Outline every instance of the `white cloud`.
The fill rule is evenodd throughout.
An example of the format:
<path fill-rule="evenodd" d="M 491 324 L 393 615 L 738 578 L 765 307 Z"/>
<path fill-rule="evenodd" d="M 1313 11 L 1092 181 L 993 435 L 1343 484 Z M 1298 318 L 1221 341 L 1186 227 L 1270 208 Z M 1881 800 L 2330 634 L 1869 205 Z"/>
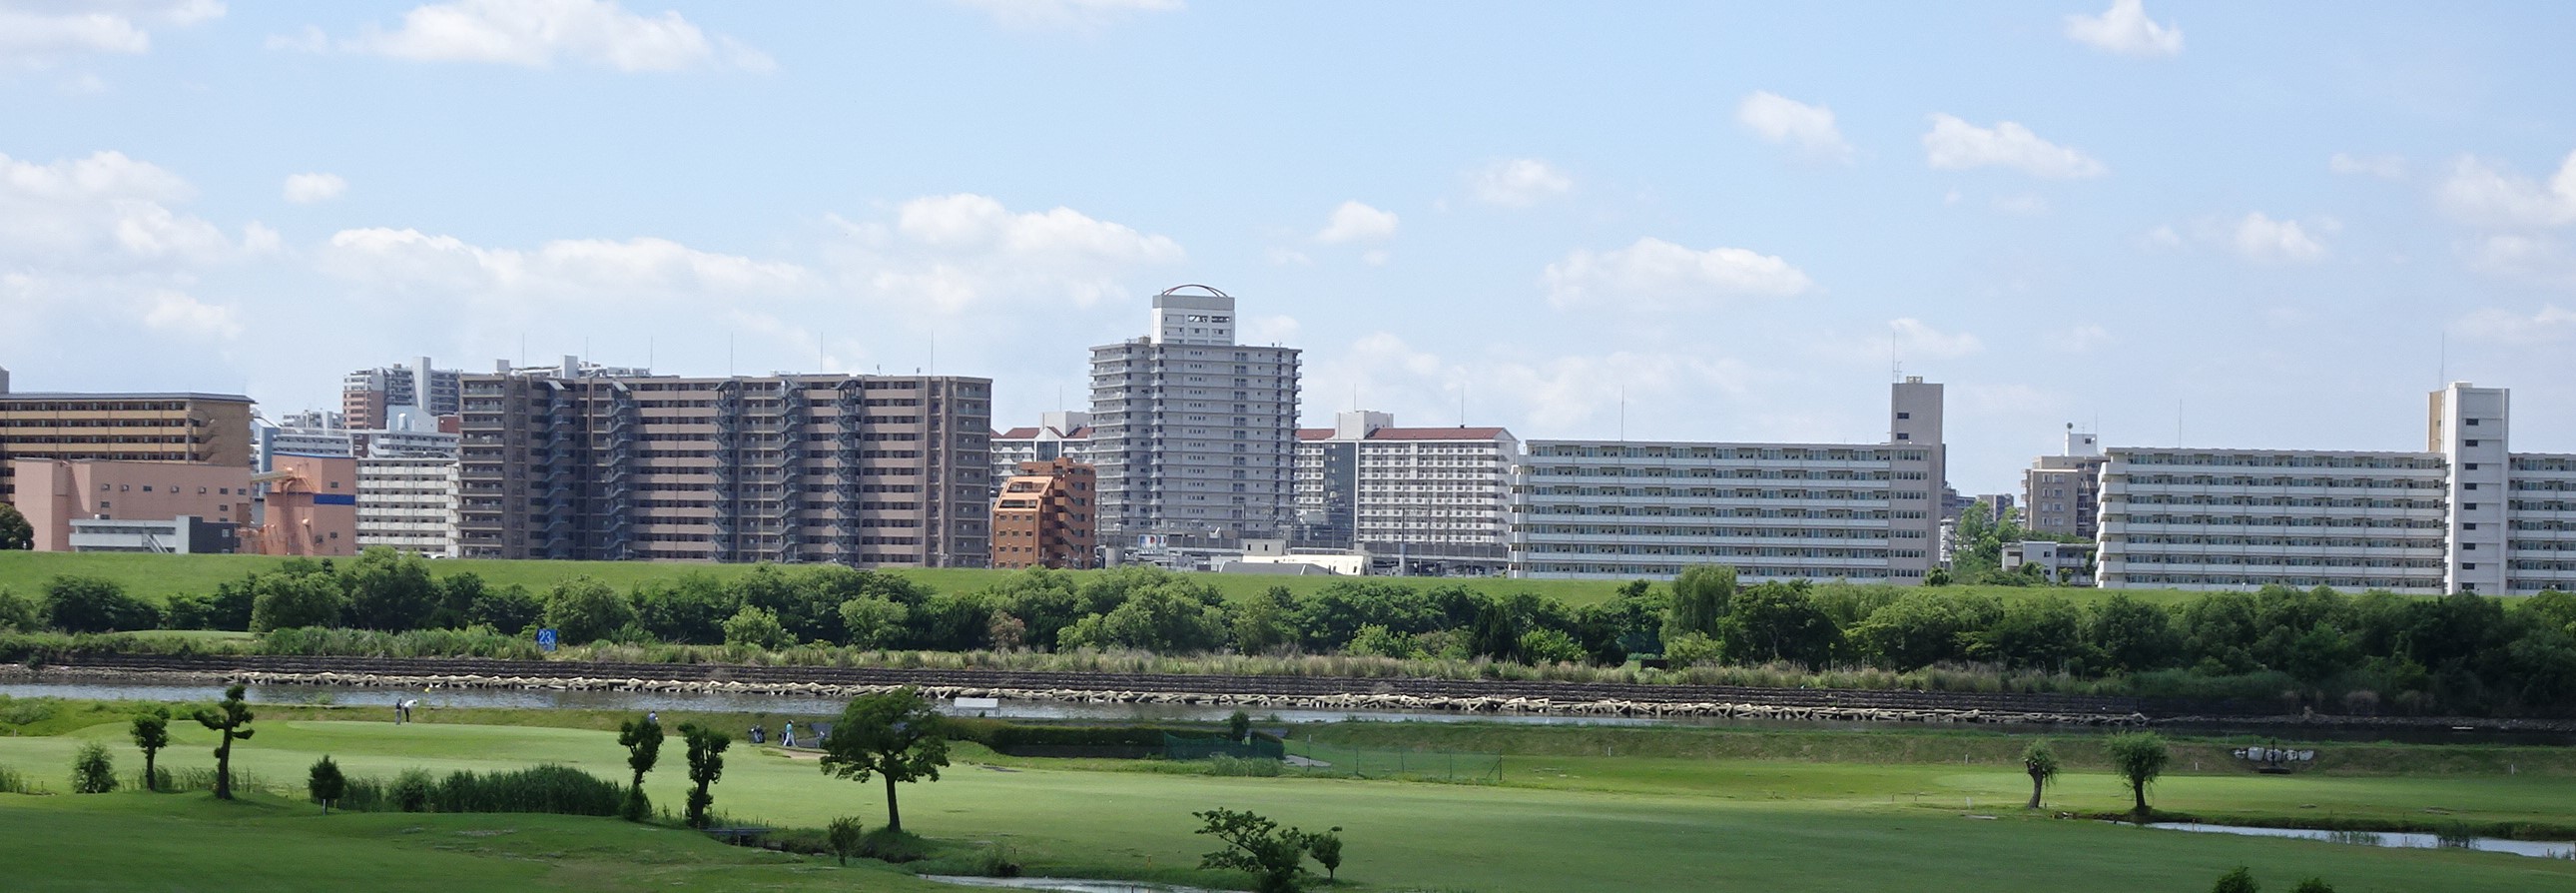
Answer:
<path fill-rule="evenodd" d="M 226 7 L 216 0 L 122 0 L 118 2 L 53 2 L 12 0 L 0 3 L 0 66 L 47 68 L 70 59 L 95 54 L 141 54 L 150 51 L 152 29 L 186 27 L 224 15 Z"/>
<path fill-rule="evenodd" d="M 2180 249 L 2185 242 L 2180 234 L 2170 225 L 2160 225 L 2141 237 L 2141 244 L 2147 248 L 2163 250 Z"/>
<path fill-rule="evenodd" d="M 1970 333 L 1945 333 L 1920 320 L 1912 318 L 1900 318 L 1890 322 L 1890 330 L 1895 352 L 1901 358 L 1950 359 L 1971 355 L 1983 351 L 1982 341 Z"/>
<path fill-rule="evenodd" d="M 323 202 L 337 199 L 345 192 L 347 184 L 344 178 L 331 173 L 301 173 L 288 176 L 284 181 L 283 198 L 290 203 L 305 204 Z"/>
<path fill-rule="evenodd" d="M 1765 91 L 1757 91 L 1746 96 L 1739 105 L 1737 115 L 1738 122 L 1766 141 L 1776 144 L 1795 146 L 1802 155 L 1811 159 L 1849 163 L 1855 153 L 1837 128 L 1833 112 L 1825 106 L 1806 104 Z"/>
<path fill-rule="evenodd" d="M 1489 204 L 1507 207 L 1527 207 L 1542 200 L 1565 194 L 1572 189 L 1572 178 L 1540 159 L 1522 158 L 1497 161 L 1469 174 L 1471 189 L 1478 199 Z"/>
<path fill-rule="evenodd" d="M 626 10 L 614 0 L 453 0 L 416 7 L 405 14 L 400 28 L 389 32 L 368 24 L 353 38 L 333 43 L 311 27 L 296 36 L 270 37 L 270 48 L 316 50 L 328 47 L 415 61 L 463 61 L 548 68 L 564 60 L 633 72 L 725 67 L 760 73 L 776 68 L 770 57 L 727 36 L 711 36 L 673 10 L 649 17 Z"/>
<path fill-rule="evenodd" d="M 2478 239 L 2466 252 L 2466 263 L 2473 271 L 2504 279 L 2557 288 L 2576 290 L 2576 251 L 2554 237 L 2517 234 L 2494 234 Z"/>
<path fill-rule="evenodd" d="M 1627 248 L 1601 252 L 1578 248 L 1560 262 L 1548 265 L 1543 274 L 1552 305 L 1562 308 L 1596 305 L 1659 309 L 1711 306 L 1737 297 L 1787 297 L 1812 291 L 1814 284 L 1807 275 L 1778 256 L 1763 255 L 1743 248 L 1721 247 L 1700 251 L 1648 236 Z"/>
<path fill-rule="evenodd" d="M 2329 158 L 2329 169 L 2334 173 L 2344 175 L 2364 175 L 2391 180 L 2404 179 L 2406 172 L 2406 164 L 2403 156 L 2391 154 L 2367 156 L 2358 156 L 2337 151 Z"/>
<path fill-rule="evenodd" d="M 2070 15 L 2065 19 L 2065 33 L 2069 38 L 2106 52 L 2139 57 L 2168 56 L 2179 54 L 2183 48 L 2183 33 L 2178 27 L 2153 21 L 2146 14 L 2141 0 L 2113 0 L 2111 7 L 2098 16 Z"/>
<path fill-rule="evenodd" d="M 2546 185 L 2471 155 L 2460 158 L 2437 191 L 2441 204 L 2455 216 L 2472 223 L 2495 226 L 2561 226 L 2576 222 L 2576 153 L 2569 154 L 2555 175 Z"/>
<path fill-rule="evenodd" d="M 1243 344 L 1296 344 L 1302 329 L 1301 323 L 1293 317 L 1282 315 L 1238 317 L 1238 332 Z"/>
<path fill-rule="evenodd" d="M 1185 7 L 1184 0 L 954 0 L 960 5 L 982 11 L 1003 25 L 1020 28 L 1057 28 L 1090 29 L 1104 26 L 1131 15 L 1179 11 Z"/>
<path fill-rule="evenodd" d="M 2050 209 L 2050 204 L 2044 196 L 2031 193 L 1992 197 L 1990 206 L 1997 212 L 2015 216 L 2033 217 L 2046 215 Z"/>
<path fill-rule="evenodd" d="M 153 292 L 143 318 L 145 324 L 154 328 L 190 336 L 226 339 L 237 337 L 244 330 L 231 307 L 206 304 L 183 292 L 162 288 Z"/>
<path fill-rule="evenodd" d="M 2576 312 L 2551 304 L 2529 314 L 2497 308 L 2485 308 L 2464 316 L 2452 324 L 2451 330 L 2466 337 L 2517 345 L 2534 345 L 2566 341 L 2576 334 Z"/>
<path fill-rule="evenodd" d="M 2103 326 L 2092 324 L 2083 324 L 2046 334 L 2044 344 L 2051 350 L 2067 353 L 2086 353 L 2097 347 L 2111 343 L 2113 337 Z"/>
<path fill-rule="evenodd" d="M 2045 141 L 2020 124 L 2008 121 L 1998 122 L 1993 129 L 1981 128 L 1949 114 L 1934 114 L 1932 128 L 1922 137 L 1930 168 L 1960 170 L 1989 166 L 2010 167 L 2036 177 L 2066 179 L 2100 176 L 2106 169 L 2099 161 L 2078 150 Z"/>
<path fill-rule="evenodd" d="M 336 232 L 325 245 L 318 265 L 326 273 L 376 292 L 471 301 L 488 308 L 543 310 L 545 305 L 570 304 L 622 307 L 644 302 L 696 299 L 726 300 L 810 292 L 818 280 L 801 265 L 700 251 L 662 238 L 637 238 L 624 241 L 570 239 L 547 242 L 533 250 L 481 247 L 451 236 L 425 234 L 413 229 L 363 228 Z"/>
<path fill-rule="evenodd" d="M 2326 246 L 2307 233 L 2300 223 L 2294 220 L 2274 220 L 2259 212 L 2252 212 L 2236 224 L 2232 238 L 2233 248 L 2247 259 L 2263 262 L 2310 262 L 2323 258 L 2328 252 Z"/>
<path fill-rule="evenodd" d="M 1617 426 L 1622 400 L 1629 402 L 1632 428 L 1653 424 L 1646 408 L 1717 394 L 1743 395 L 1758 375 L 1745 363 L 1701 351 L 1684 353 L 1622 350 L 1602 354 L 1546 355 L 1544 351 L 1496 351 L 1481 357 L 1454 359 L 1415 347 L 1393 333 L 1381 331 L 1362 336 L 1344 347 L 1310 348 L 1306 390 L 1318 401 L 1342 409 L 1355 390 L 1362 405 L 1396 413 L 1400 424 L 1457 423 L 1461 397 L 1467 398 L 1471 424 L 1521 419 L 1515 433 L 1525 437 L 1577 432 L 1603 437 Z"/>
<path fill-rule="evenodd" d="M 1274 247 L 1267 250 L 1266 256 L 1272 264 L 1283 266 L 1293 265 L 1302 266 L 1313 266 L 1312 258 L 1301 251 L 1293 249 Z"/>
<path fill-rule="evenodd" d="M 1398 228 L 1398 218 L 1396 214 L 1378 209 L 1354 200 L 1349 200 L 1338 206 L 1332 213 L 1325 227 L 1318 231 L 1313 238 L 1317 242 L 1332 244 L 1364 241 L 1380 241 L 1392 237 Z"/>
<path fill-rule="evenodd" d="M 831 218 L 846 237 L 830 249 L 836 265 L 862 290 L 908 312 L 956 313 L 997 302 L 1023 302 L 1036 307 L 1070 302 L 1083 308 L 1137 293 L 1122 280 L 1130 274 L 1186 261 L 1186 251 L 1169 237 L 1143 234 L 1125 225 L 1099 220 L 1062 206 L 1045 212 L 1013 212 L 993 198 L 972 193 L 916 198 L 900 206 L 893 226 Z"/>
<path fill-rule="evenodd" d="M 221 261 L 236 255 L 236 247 L 216 224 L 170 208 L 193 197 L 195 189 L 170 171 L 109 150 L 79 159 L 43 164 L 15 160 L 0 154 L 0 258 L 14 255 L 49 266 L 85 269 L 130 269 L 140 265 L 169 266 Z"/>

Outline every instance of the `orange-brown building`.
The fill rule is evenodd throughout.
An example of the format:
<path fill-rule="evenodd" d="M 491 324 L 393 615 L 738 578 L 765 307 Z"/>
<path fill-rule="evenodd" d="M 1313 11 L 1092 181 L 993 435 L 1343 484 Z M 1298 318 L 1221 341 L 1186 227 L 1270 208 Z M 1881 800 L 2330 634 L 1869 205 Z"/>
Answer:
<path fill-rule="evenodd" d="M 271 459 L 271 471 L 259 473 L 255 479 L 270 486 L 265 498 L 264 522 L 259 531 L 256 550 L 262 554 L 324 557 L 356 555 L 357 551 L 357 460 L 349 457 L 279 454 Z"/>
<path fill-rule="evenodd" d="M 1096 471 L 1091 465 L 1059 457 L 1049 462 L 1020 462 L 1016 475 L 1005 481 L 992 511 L 992 568 L 1046 567 L 1056 569 L 1086 569 L 1096 567 Z"/>
<path fill-rule="evenodd" d="M 5 369 L 0 371 L 0 502 L 16 503 L 11 460 L 52 459 L 207 463 L 246 471 L 252 465 L 251 400 L 244 396 L 194 393 L 100 393 L 10 392 Z"/>

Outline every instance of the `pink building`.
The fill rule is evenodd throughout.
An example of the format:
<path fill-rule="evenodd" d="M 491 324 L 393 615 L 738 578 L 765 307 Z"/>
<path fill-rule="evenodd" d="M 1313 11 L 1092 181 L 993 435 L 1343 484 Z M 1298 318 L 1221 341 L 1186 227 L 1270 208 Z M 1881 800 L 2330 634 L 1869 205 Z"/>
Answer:
<path fill-rule="evenodd" d="M 265 520 L 257 538 L 257 551 L 262 554 L 324 557 L 357 555 L 357 459 L 347 457 L 277 454 L 271 461 L 271 471 L 260 473 L 256 479 L 270 486 L 265 501 Z"/>
<path fill-rule="evenodd" d="M 246 525 L 252 520 L 251 470 L 244 467 L 175 462 L 34 459 L 18 459 L 11 462 L 16 489 L 16 505 L 33 529 L 34 551 L 69 551 L 73 520 L 95 518 L 166 521 L 181 516 L 194 516 L 215 524 Z"/>

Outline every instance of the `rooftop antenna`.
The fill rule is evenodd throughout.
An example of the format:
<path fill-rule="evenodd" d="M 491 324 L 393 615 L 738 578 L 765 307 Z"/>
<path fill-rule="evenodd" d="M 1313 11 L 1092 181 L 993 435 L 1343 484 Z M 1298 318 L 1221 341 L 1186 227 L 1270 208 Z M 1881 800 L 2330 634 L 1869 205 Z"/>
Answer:
<path fill-rule="evenodd" d="M 936 334 L 934 329 L 928 333 L 928 374 L 932 376 L 936 375 Z"/>
<path fill-rule="evenodd" d="M 2175 447 L 2180 448 L 2183 443 L 2184 400 L 2178 397 L 2177 402 Z"/>
<path fill-rule="evenodd" d="M 655 364 L 655 345 L 654 338 L 648 335 L 648 350 L 647 371 Z"/>
<path fill-rule="evenodd" d="M 1622 384 L 1618 406 L 1618 440 L 1623 443 L 1626 441 L 1625 430 L 1625 415 L 1627 392 L 1626 386 Z"/>
<path fill-rule="evenodd" d="M 728 377 L 736 375 L 736 338 L 734 333 L 728 332 Z"/>

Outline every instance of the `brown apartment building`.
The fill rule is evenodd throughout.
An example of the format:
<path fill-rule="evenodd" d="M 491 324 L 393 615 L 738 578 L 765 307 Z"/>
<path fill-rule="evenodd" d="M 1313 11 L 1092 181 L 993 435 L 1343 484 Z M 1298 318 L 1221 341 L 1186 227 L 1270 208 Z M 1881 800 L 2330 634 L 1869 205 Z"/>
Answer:
<path fill-rule="evenodd" d="M 596 374 L 569 360 L 562 370 L 522 369 L 463 378 L 460 482 L 460 550 L 463 557 L 757 562 L 954 567 L 982 566 L 988 559 L 990 380 L 966 377 L 815 375 L 706 378 Z"/>
<path fill-rule="evenodd" d="M 0 501 L 15 503 L 15 488 L 9 470 L 12 460 L 31 459 L 193 462 L 248 469 L 252 464 L 251 399 L 245 396 L 192 393 L 111 393 L 9 392 L 5 370 L 0 370 Z"/>
<path fill-rule="evenodd" d="M 991 567 L 1008 569 L 1043 567 L 1058 569 L 1086 569 L 1096 567 L 1095 468 L 1090 465 L 1061 457 L 1052 460 L 1023 462 L 1002 486 L 993 508 Z"/>

